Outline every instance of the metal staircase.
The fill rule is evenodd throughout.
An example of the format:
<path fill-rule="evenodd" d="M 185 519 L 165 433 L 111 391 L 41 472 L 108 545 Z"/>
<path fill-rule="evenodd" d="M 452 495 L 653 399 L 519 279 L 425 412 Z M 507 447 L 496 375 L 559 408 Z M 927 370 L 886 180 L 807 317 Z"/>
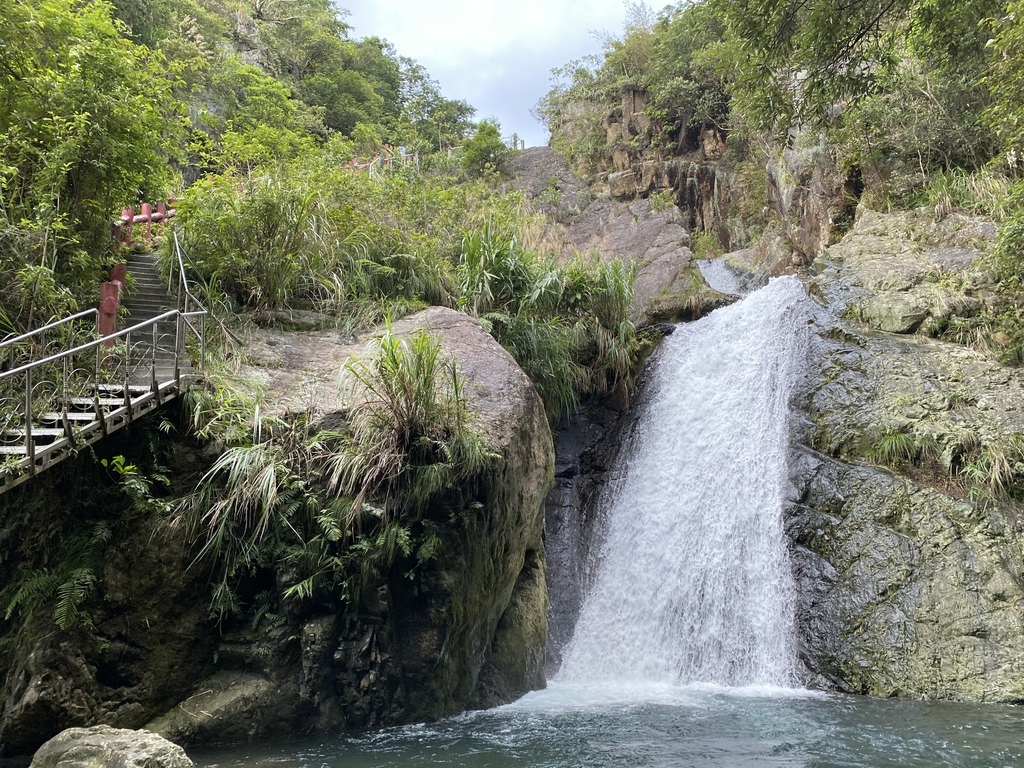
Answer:
<path fill-rule="evenodd" d="M 205 309 L 189 290 L 185 270 L 185 257 L 175 231 L 173 237 L 175 262 L 168 285 L 159 276 L 156 257 L 151 254 L 135 254 L 128 262 L 130 293 L 124 304 L 127 310 L 124 329 L 101 338 L 97 333 L 98 309 L 85 311 L 0 343 L 0 494 L 16 486 L 184 392 L 200 377 L 205 351 Z M 200 372 L 193 370 L 192 356 L 199 362 Z"/>

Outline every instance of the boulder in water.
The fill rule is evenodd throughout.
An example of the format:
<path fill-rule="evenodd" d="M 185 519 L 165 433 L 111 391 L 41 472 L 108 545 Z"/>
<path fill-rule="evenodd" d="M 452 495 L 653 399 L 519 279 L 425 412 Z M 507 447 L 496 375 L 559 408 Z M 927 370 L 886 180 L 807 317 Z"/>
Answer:
<path fill-rule="evenodd" d="M 60 733 L 41 746 L 34 755 L 30 768 L 192 768 L 194 764 L 181 747 L 152 732 L 141 730 L 119 729 L 104 725 L 87 728 L 70 728 Z"/>

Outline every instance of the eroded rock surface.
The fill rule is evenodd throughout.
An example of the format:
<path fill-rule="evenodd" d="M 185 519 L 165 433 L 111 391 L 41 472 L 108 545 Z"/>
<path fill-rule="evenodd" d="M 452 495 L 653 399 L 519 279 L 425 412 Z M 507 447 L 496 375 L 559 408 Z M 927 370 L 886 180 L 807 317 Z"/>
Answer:
<path fill-rule="evenodd" d="M 569 257 L 574 253 L 593 254 L 605 262 L 617 259 L 636 266 L 634 313 L 641 324 L 694 319 L 734 300 L 710 289 L 701 276 L 694 260 L 686 218 L 680 208 L 668 203 L 657 208 L 649 198 L 623 202 L 594 196 L 572 172 L 564 161 L 547 148 L 531 148 L 521 153 L 514 162 L 517 178 L 516 183 L 539 210 L 550 215 L 548 223 L 536 246 Z"/>
<path fill-rule="evenodd" d="M 102 725 L 89 728 L 73 728 L 65 730 L 42 745 L 33 757 L 30 768 L 192 768 L 194 764 L 180 747 L 152 732 L 120 729 Z"/>
<path fill-rule="evenodd" d="M 500 457 L 487 471 L 434 502 L 424 515 L 441 541 L 437 554 L 412 581 L 396 572 L 363 591 L 356 623 L 326 609 L 296 618 L 299 627 L 285 626 L 260 634 L 242 628 L 226 638 L 219 652 L 221 671 L 198 686 L 194 695 L 149 727 L 184 743 L 248 739 L 307 729 L 326 731 L 432 719 L 470 708 L 497 705 L 543 685 L 547 609 L 543 540 L 543 501 L 552 480 L 553 452 L 544 408 L 533 386 L 508 353 L 470 317 L 436 306 L 394 323 L 393 332 L 402 337 L 421 329 L 439 337 L 443 352 L 455 358 L 465 378 L 472 426 L 483 434 L 488 449 Z M 307 409 L 330 421 L 345 408 L 338 390 L 338 370 L 353 355 L 367 354 L 365 343 L 353 344 L 334 331 L 291 333 L 265 328 L 250 343 L 243 375 L 266 385 L 268 408 L 280 412 Z"/>
<path fill-rule="evenodd" d="M 1009 456 L 1011 467 L 1020 460 L 1013 450 L 1024 428 L 1024 374 L 996 363 L 988 353 L 919 336 L 893 335 L 948 316 L 953 305 L 972 311 L 970 301 L 954 304 L 949 295 L 977 301 L 988 280 L 977 261 L 989 228 L 972 219 L 931 224 L 919 214 L 886 215 L 865 213 L 853 231 L 821 257 L 822 273 L 810 282 L 809 291 L 828 311 L 819 312 L 806 393 L 801 404 L 806 420 L 801 428 L 803 443 L 794 456 L 794 479 L 799 499 L 787 519 L 800 595 L 799 617 L 805 662 L 813 674 L 841 688 L 872 694 L 1006 702 L 1024 700 L 1024 516 L 1019 504 L 1000 499 L 990 474 L 999 455 Z M 885 318 L 904 317 L 910 305 L 918 307 L 913 322 L 889 323 Z"/>

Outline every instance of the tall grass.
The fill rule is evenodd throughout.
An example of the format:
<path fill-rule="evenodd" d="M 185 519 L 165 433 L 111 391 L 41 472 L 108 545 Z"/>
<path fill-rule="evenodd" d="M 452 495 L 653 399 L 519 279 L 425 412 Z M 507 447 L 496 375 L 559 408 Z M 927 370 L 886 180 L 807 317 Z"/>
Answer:
<path fill-rule="evenodd" d="M 524 249 L 514 235 L 502 233 L 490 225 L 463 237 L 463 251 L 456 271 L 460 307 L 479 318 L 487 330 L 511 353 L 536 386 L 552 421 L 571 411 L 583 398 L 616 389 L 628 390 L 642 350 L 630 312 L 635 271 L 616 261 L 606 264 L 580 257 L 563 264 Z"/>
<path fill-rule="evenodd" d="M 295 581 L 287 590 L 288 596 L 304 599 L 330 593 L 345 601 L 358 591 L 359 580 L 390 566 L 397 558 L 415 556 L 416 563 L 431 558 L 436 550 L 428 529 L 415 529 L 434 498 L 480 471 L 495 457 L 487 451 L 481 436 L 470 427 L 462 378 L 453 360 L 442 353 L 438 342 L 422 332 L 404 341 L 389 331 L 371 345 L 368 359 L 355 360 L 344 368 L 343 384 L 350 406 L 342 429 L 320 429 L 314 412 L 292 413 L 285 418 L 260 416 L 257 410 L 246 440 L 227 448 L 201 480 L 196 491 L 179 506 L 179 518 L 199 540 L 197 562 L 205 562 L 215 575 L 211 611 L 219 618 L 242 610 L 238 589 L 250 575 L 277 562 L 291 565 Z M 228 420 L 237 437 L 233 418 Z"/>

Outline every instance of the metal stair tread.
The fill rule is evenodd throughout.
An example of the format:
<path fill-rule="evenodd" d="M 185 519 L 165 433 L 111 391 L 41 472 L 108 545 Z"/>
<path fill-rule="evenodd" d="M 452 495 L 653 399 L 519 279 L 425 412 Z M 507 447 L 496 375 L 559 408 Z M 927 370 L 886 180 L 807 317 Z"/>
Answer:
<path fill-rule="evenodd" d="M 48 422 L 59 421 L 66 417 L 70 421 L 74 421 L 87 422 L 92 421 L 99 422 L 94 412 L 68 411 L 66 414 L 57 412 L 45 412 L 39 415 L 39 421 Z M 88 403 L 92 404 L 91 399 Z"/>
<path fill-rule="evenodd" d="M 33 436 L 38 435 L 44 437 L 48 436 L 51 437 L 65 435 L 65 430 L 61 428 L 41 427 L 37 427 L 33 426 L 31 432 Z M 7 429 L 0 433 L 0 437 L 7 438 L 19 437 L 24 438 L 26 434 L 26 430 L 22 427 L 20 428 Z"/>

